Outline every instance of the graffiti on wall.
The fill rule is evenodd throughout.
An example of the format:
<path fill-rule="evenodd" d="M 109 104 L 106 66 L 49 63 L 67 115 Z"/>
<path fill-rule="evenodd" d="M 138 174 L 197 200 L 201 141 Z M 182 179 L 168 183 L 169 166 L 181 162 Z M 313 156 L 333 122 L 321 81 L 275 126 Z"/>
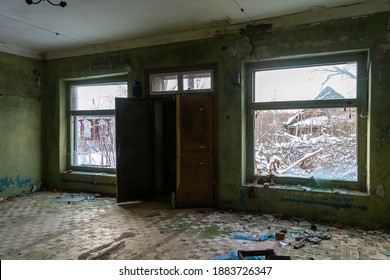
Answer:
<path fill-rule="evenodd" d="M 0 193 L 6 192 L 7 190 L 12 189 L 18 189 L 22 190 L 24 189 L 28 189 L 32 188 L 33 184 L 31 183 L 31 179 L 24 179 L 19 175 L 13 178 L 9 176 L 0 178 Z"/>

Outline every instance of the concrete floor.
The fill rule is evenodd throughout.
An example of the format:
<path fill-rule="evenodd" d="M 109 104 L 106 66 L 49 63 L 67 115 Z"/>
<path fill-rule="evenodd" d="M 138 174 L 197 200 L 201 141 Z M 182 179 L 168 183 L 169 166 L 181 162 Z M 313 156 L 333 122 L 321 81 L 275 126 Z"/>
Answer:
<path fill-rule="evenodd" d="M 14 259 L 33 260 L 59 259 L 63 260 L 92 259 L 116 259 L 125 260 L 134 259 L 205 260 L 237 250 L 254 250 L 273 249 L 279 255 L 289 256 L 293 259 L 333 259 L 337 260 L 360 259 L 364 260 L 373 259 L 390 260 L 390 233 L 382 230 L 366 231 L 361 229 L 330 224 L 315 224 L 316 232 L 330 233 L 331 239 L 321 241 L 317 244 L 305 241 L 303 247 L 295 249 L 293 245 L 296 237 L 311 230 L 313 223 L 300 219 L 233 211 L 223 211 L 212 209 L 171 209 L 169 203 L 159 202 L 138 203 L 118 206 L 113 198 L 95 197 L 90 194 L 72 195 L 65 193 L 38 192 L 1 200 L 0 205 L 0 231 L 1 235 L 0 252 L 0 259 L 5 260 Z M 230 238 L 230 233 L 235 232 L 247 233 L 256 236 L 275 231 L 287 230 L 286 239 L 281 241 L 272 237 L 265 241 L 256 241 Z"/>

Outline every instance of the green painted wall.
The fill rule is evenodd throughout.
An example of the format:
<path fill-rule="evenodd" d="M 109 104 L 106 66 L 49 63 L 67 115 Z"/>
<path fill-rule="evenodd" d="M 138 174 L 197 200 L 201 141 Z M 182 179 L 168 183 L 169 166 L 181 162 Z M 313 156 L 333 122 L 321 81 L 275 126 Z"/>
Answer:
<path fill-rule="evenodd" d="M 43 132 L 42 127 L 42 102 L 41 98 L 42 94 L 41 76 L 43 75 L 43 62 L 4 53 L 0 53 L 0 159 L 0 196 L 9 196 L 31 191 L 34 185 L 39 185 L 42 180 L 42 136 Z"/>
<path fill-rule="evenodd" d="M 218 129 L 218 206 L 227 209 L 242 209 L 339 221 L 346 223 L 374 226 L 379 224 L 390 226 L 390 122 L 390 80 L 390 55 L 389 12 L 376 15 L 280 29 L 271 29 L 271 33 L 263 34 L 260 28 L 250 33 L 249 39 L 245 36 L 226 37 L 222 36 L 213 39 L 157 46 L 100 54 L 45 61 L 47 84 L 43 106 L 45 141 L 45 154 L 44 159 L 45 183 L 48 187 L 95 191 L 115 194 L 114 180 L 101 180 L 95 177 L 89 179 L 72 177 L 78 183 L 72 184 L 69 175 L 60 174 L 66 169 L 67 143 L 66 129 L 65 94 L 63 80 L 117 73 L 128 72 L 130 86 L 134 80 L 144 82 L 144 69 L 151 68 L 217 63 L 219 68 Z M 254 197 L 248 197 L 248 188 L 243 186 L 245 170 L 245 87 L 236 85 L 232 83 L 246 61 L 294 55 L 351 50 L 369 49 L 371 58 L 370 102 L 368 142 L 369 147 L 368 171 L 370 194 L 346 195 L 257 188 Z M 243 79 L 246 73 L 243 69 Z"/>

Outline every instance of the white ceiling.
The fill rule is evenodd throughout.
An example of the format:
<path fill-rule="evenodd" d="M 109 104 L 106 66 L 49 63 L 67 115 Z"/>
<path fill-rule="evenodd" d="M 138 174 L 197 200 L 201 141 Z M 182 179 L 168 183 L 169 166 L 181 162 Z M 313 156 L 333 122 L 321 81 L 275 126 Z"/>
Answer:
<path fill-rule="evenodd" d="M 36 5 L 27 5 L 25 0 L 0 0 L 0 51 L 35 57 L 56 57 L 55 52 L 61 52 L 65 55 L 67 50 L 90 47 L 90 49 L 109 44 L 111 49 L 116 47 L 111 42 L 122 42 L 126 40 L 138 40 L 142 38 L 152 38 L 157 36 L 202 30 L 212 27 L 224 27 L 298 13 L 312 11 L 326 10 L 330 8 L 360 3 L 363 8 L 372 5 L 374 11 L 388 10 L 390 4 L 388 0 L 66 0 L 67 4 L 65 8 L 53 6 L 44 0 Z M 50 0 L 58 4 L 61 0 Z M 362 9 L 361 13 L 367 12 Z"/>

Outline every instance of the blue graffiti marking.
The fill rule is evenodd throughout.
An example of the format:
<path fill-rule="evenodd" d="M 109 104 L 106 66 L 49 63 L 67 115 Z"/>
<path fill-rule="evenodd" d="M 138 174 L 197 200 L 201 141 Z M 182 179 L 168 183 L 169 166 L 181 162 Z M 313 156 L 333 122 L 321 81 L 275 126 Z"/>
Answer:
<path fill-rule="evenodd" d="M 344 209 L 348 209 L 355 208 L 363 210 L 365 210 L 368 208 L 361 206 L 353 206 L 352 203 L 352 199 L 350 198 L 337 198 L 333 200 L 336 202 L 330 202 L 326 201 L 329 199 L 322 199 L 322 201 L 304 200 L 287 197 L 289 198 L 285 199 L 286 201 L 307 204 L 316 205 L 320 205 L 332 207 L 339 209 L 341 208 Z"/>
<path fill-rule="evenodd" d="M 29 186 L 30 187 L 32 186 L 31 181 L 31 179 L 22 179 L 20 175 L 19 175 L 14 178 L 14 179 L 9 176 L 2 178 L 0 178 L 0 192 L 3 192 L 7 190 L 8 188 L 15 187 L 21 188 Z"/>
<path fill-rule="evenodd" d="M 390 139 L 390 126 L 386 126 L 382 128 L 381 132 L 381 136 L 382 140 L 386 140 Z"/>

